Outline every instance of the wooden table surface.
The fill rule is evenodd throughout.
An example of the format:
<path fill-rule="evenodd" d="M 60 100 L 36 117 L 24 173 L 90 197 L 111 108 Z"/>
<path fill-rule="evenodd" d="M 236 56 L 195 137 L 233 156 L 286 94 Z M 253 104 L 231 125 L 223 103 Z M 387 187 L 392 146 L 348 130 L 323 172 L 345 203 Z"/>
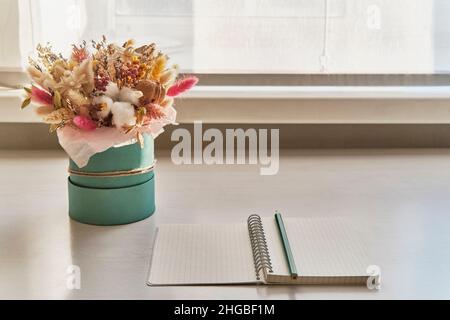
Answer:
<path fill-rule="evenodd" d="M 67 213 L 67 156 L 61 151 L 0 151 L 0 299 L 43 299 L 115 298 L 134 299 L 351 299 L 450 298 L 450 150 L 413 149 L 409 150 L 323 150 L 281 151 L 280 170 L 276 176 L 261 176 L 256 165 L 191 165 L 175 166 L 167 156 L 159 155 L 156 172 L 157 210 L 153 216 L 141 222 L 123 226 L 103 227 L 86 225 L 70 220 Z M 378 291 L 360 287 L 242 285 L 238 286 L 151 287 L 145 285 L 156 225 L 163 223 L 233 223 L 245 221 L 249 214 L 271 215 L 276 208 L 287 216 L 343 216 L 351 218 L 365 233 L 370 257 L 382 270 L 382 288 Z M 67 268 L 71 265 L 78 265 L 81 271 L 81 290 L 69 290 L 66 284 L 68 279 Z"/>

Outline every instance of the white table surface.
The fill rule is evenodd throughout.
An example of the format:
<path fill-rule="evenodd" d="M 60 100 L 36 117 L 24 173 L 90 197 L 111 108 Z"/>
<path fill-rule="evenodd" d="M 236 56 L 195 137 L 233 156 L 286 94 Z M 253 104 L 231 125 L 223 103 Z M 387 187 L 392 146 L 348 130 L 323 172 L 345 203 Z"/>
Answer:
<path fill-rule="evenodd" d="M 5 299 L 77 299 L 81 298 L 168 299 L 317 299 L 330 298 L 347 299 L 450 298 L 450 150 L 360 150 L 282 151 L 279 175 L 261 177 L 255 165 L 203 166 L 174 166 L 168 157 L 159 156 L 157 167 L 157 212 L 150 218 L 134 224 L 110 227 L 91 226 L 71 221 L 67 213 L 67 156 L 61 151 L 0 151 L 0 298 Z M 296 286 L 265 286 L 261 285 L 172 287 L 149 287 L 145 285 L 155 228 L 160 223 L 202 223 L 215 222 L 232 223 L 244 221 L 249 214 L 271 215 L 276 208 L 288 216 L 349 216 L 365 233 L 370 256 L 382 271 L 382 288 L 378 292 L 362 287 Z M 81 290 L 69 290 L 66 286 L 68 265 L 78 265 L 81 269 Z"/>

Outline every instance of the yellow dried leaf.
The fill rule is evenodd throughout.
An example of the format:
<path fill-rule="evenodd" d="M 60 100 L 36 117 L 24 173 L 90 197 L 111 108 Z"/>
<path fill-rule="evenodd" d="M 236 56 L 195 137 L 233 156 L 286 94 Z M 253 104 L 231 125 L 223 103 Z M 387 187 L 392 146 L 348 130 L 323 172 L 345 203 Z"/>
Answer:
<path fill-rule="evenodd" d="M 145 107 L 142 107 L 138 108 L 138 109 L 136 113 L 136 123 L 138 124 L 142 124 L 143 121 L 146 114 L 146 110 L 147 111 Z"/>
<path fill-rule="evenodd" d="M 123 129 L 125 134 L 127 134 L 131 132 L 131 131 L 135 129 L 135 126 L 124 125 L 122 128 Z"/>
<path fill-rule="evenodd" d="M 21 109 L 23 109 L 29 105 L 31 101 L 31 98 L 27 98 L 22 102 L 21 107 Z"/>
<path fill-rule="evenodd" d="M 137 132 L 136 137 L 136 138 L 140 145 L 141 149 L 145 148 L 144 147 L 144 139 L 143 135 L 139 132 Z"/>

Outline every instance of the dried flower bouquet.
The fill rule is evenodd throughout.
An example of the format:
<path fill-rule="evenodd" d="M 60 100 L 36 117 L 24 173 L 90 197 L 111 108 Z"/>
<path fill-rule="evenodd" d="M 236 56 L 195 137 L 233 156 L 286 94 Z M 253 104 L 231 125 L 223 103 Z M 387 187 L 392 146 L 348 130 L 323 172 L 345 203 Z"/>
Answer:
<path fill-rule="evenodd" d="M 93 154 L 104 151 L 110 147 L 137 141 L 144 143 L 143 134 L 148 133 L 155 137 L 161 133 L 165 125 L 176 123 L 176 111 L 173 106 L 174 98 L 192 88 L 198 81 L 197 77 L 190 76 L 179 78 L 177 65 L 168 66 L 168 57 L 156 49 L 155 43 L 135 48 L 133 40 L 129 40 L 121 46 L 107 43 L 104 36 L 100 42 L 92 41 L 92 50 L 88 49 L 86 42 L 78 46 L 74 44 L 70 58 L 54 53 L 50 45 L 37 47 L 37 55 L 35 59 L 30 58 L 30 65 L 27 71 L 32 81 L 31 88 L 25 88 L 26 94 L 22 109 L 32 102 L 38 105 L 36 111 L 50 127 L 50 131 L 56 131 L 61 145 L 79 167 L 85 166 Z"/>

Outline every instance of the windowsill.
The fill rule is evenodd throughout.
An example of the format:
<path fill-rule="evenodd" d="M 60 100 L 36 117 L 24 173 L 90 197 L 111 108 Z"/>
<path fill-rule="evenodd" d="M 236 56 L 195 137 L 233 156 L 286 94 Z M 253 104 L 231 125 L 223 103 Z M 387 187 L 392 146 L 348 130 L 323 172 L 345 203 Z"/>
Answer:
<path fill-rule="evenodd" d="M 345 123 L 450 123 L 450 86 L 198 86 L 178 100 L 177 107 L 179 113 L 178 122 L 183 123 L 190 123 L 196 120 L 212 123 Z M 0 122 L 19 123 L 27 123 L 40 122 L 40 118 L 34 113 L 32 106 L 22 111 L 20 107 L 23 91 L 14 89 L 0 89 Z"/>
<path fill-rule="evenodd" d="M 185 95 L 186 98 L 227 99 L 450 99 L 450 86 L 197 86 Z"/>

